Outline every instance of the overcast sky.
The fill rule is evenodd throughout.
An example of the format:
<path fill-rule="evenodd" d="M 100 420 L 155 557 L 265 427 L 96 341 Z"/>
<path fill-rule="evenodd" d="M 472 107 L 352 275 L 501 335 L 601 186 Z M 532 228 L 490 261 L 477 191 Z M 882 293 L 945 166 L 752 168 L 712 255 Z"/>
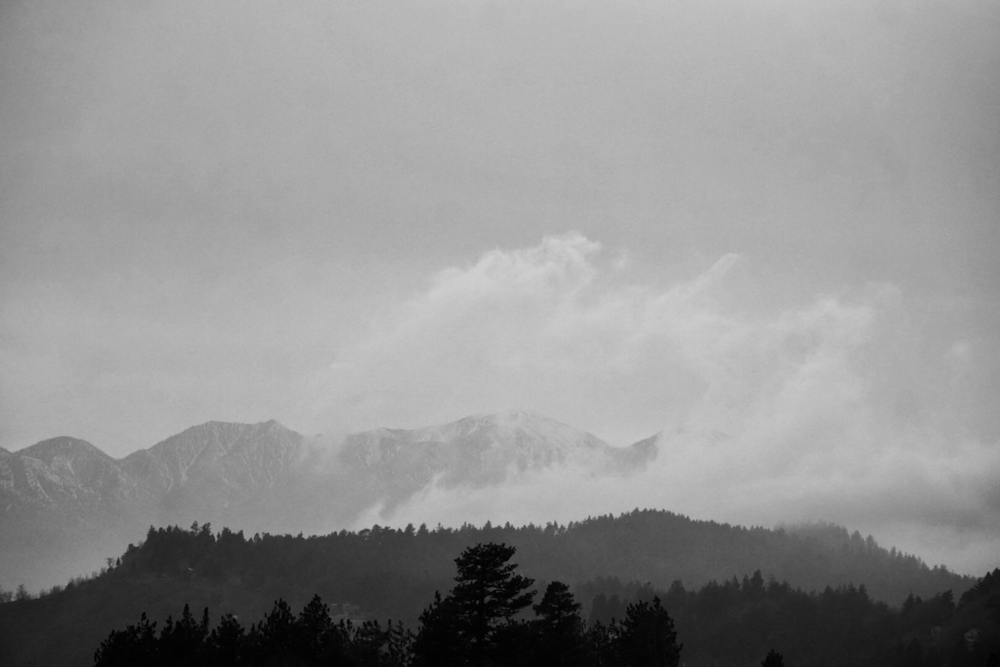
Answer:
<path fill-rule="evenodd" d="M 11 0 L 0 5 L 0 442 L 11 451 L 60 434 L 84 438 L 117 458 L 206 420 L 256 422 L 274 418 L 304 434 L 432 424 L 517 407 L 548 415 L 620 445 L 663 431 L 666 468 L 643 484 L 589 495 L 613 505 L 649 504 L 714 518 L 762 523 L 801 518 L 839 520 L 971 572 L 1000 562 L 1000 415 L 1000 4 L 993 2 L 844 1 L 668 2 L 60 2 Z M 664 496 L 661 488 L 686 479 L 699 485 Z"/>

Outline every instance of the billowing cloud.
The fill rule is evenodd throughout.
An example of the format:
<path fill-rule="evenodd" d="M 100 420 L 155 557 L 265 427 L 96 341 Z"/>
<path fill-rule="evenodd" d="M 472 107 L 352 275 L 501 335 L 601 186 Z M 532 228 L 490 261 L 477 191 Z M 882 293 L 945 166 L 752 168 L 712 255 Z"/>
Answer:
<path fill-rule="evenodd" d="M 725 256 L 696 281 L 661 292 L 626 282 L 622 262 L 601 263 L 601 246 L 575 233 L 543 240 L 539 246 L 522 250 L 487 252 L 471 267 L 445 269 L 436 275 L 427 290 L 414 296 L 360 344 L 343 351 L 324 379 L 326 407 L 335 419 L 345 418 L 356 426 L 391 423 L 416 425 L 519 404 L 588 427 L 629 424 L 628 435 L 648 435 L 662 426 L 664 406 L 680 403 L 703 389 L 703 350 L 696 338 L 711 329 L 713 340 L 725 335 L 726 322 L 707 308 L 719 278 L 736 263 L 736 256 Z M 593 417 L 580 421 L 589 412 Z"/>
<path fill-rule="evenodd" d="M 600 244 L 570 233 L 526 249 L 488 252 L 470 266 L 439 271 L 428 288 L 403 304 L 361 344 L 345 352 L 324 378 L 326 409 L 361 426 L 402 420 L 401 426 L 424 424 L 512 406 L 525 406 L 586 429 L 621 445 L 660 430 L 661 455 L 645 473 L 633 478 L 596 478 L 586 470 L 560 469 L 528 475 L 501 489 L 431 489 L 391 515 L 374 508 L 360 522 L 564 521 L 637 507 L 661 507 L 705 518 L 764 525 L 807 520 L 833 520 L 874 534 L 881 540 L 972 573 L 989 565 L 1000 531 L 994 480 L 1000 479 L 1000 449 L 955 427 L 955 395 L 945 389 L 914 397 L 906 383 L 932 387 L 954 364 L 954 348 L 941 356 L 941 364 L 927 364 L 903 294 L 892 285 L 874 285 L 853 294 L 828 295 L 769 315 L 747 314 L 728 298 L 730 283 L 746 279 L 753 267 L 734 254 L 722 257 L 689 280 L 659 288 L 636 281 L 623 261 L 604 261 Z M 968 342 L 954 344 L 967 356 Z"/>

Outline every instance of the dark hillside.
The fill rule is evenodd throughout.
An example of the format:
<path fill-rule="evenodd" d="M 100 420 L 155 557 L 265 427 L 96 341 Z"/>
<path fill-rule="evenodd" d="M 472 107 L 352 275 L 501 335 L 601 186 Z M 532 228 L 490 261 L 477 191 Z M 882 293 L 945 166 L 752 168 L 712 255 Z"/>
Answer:
<path fill-rule="evenodd" d="M 175 528 L 150 532 L 141 548 L 126 553 L 119 575 L 178 574 L 219 582 L 240 580 L 253 589 L 278 587 L 286 591 L 303 587 L 350 600 L 372 614 L 414 619 L 420 610 L 406 602 L 409 588 L 420 598 L 450 581 L 452 555 L 480 542 L 501 542 L 516 546 L 521 566 L 539 580 L 560 579 L 574 584 L 603 576 L 642 582 L 665 588 L 678 579 L 693 587 L 756 570 L 805 590 L 864 584 L 873 599 L 899 605 L 910 594 L 928 596 L 945 589 L 960 595 L 975 582 L 972 578 L 959 576 L 942 567 L 928 568 L 919 558 L 880 547 L 874 540 L 832 525 L 816 525 L 802 532 L 741 527 L 689 519 L 666 511 L 637 510 L 625 515 L 592 518 L 564 526 L 464 526 L 458 529 L 421 527 L 398 530 L 378 526 L 355 533 L 345 531 L 310 538 L 266 535 L 246 539 L 225 529 L 217 537 L 204 527 L 195 533 Z"/>
<path fill-rule="evenodd" d="M 111 629 L 133 623 L 143 611 L 153 620 L 162 620 L 189 604 L 197 612 L 208 606 L 216 616 L 232 612 L 241 618 L 259 619 L 279 597 L 297 609 L 317 593 L 337 611 L 358 618 L 401 620 L 411 626 L 437 590 L 446 591 L 453 585 L 455 555 L 476 543 L 495 542 L 515 546 L 521 571 L 542 586 L 553 580 L 565 581 L 577 592 L 586 619 L 596 593 L 605 591 L 593 581 L 649 582 L 654 589 L 667 590 L 678 579 L 690 588 L 762 571 L 763 578 L 784 581 L 806 591 L 865 585 L 866 596 L 898 606 L 911 594 L 927 598 L 950 589 L 957 600 L 975 581 L 922 563 L 919 559 L 888 550 L 838 527 L 820 527 L 821 535 L 734 526 L 690 519 L 664 511 L 636 511 L 625 515 L 593 518 L 565 526 L 496 526 L 398 530 L 376 527 L 355 533 L 346 531 L 317 537 L 258 535 L 249 538 L 226 529 L 215 535 L 209 527 L 151 529 L 140 546 L 130 548 L 113 568 L 99 577 L 38 599 L 0 605 L 0 636 L 6 637 L 9 664 L 23 664 L 28 655 L 38 656 L 41 664 L 79 664 Z"/>

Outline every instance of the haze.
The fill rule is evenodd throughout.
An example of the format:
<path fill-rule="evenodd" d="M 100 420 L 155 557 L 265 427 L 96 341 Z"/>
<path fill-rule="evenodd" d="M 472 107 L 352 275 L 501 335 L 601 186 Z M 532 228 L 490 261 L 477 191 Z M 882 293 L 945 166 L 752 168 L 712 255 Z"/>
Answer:
<path fill-rule="evenodd" d="M 389 517 L 374 509 L 359 521 L 567 520 L 640 506 L 660 507 L 707 519 L 771 525 L 784 521 L 833 520 L 958 571 L 979 574 L 1000 564 L 1000 103 L 1000 6 L 992 2 L 886 2 L 660 2 L 152 3 L 6 2 L 0 12 L 0 447 L 15 450 L 58 434 L 84 438 L 117 458 L 206 420 L 253 422 L 274 418 L 303 433 L 340 433 L 378 426 L 416 427 L 517 406 L 552 417 L 622 446 L 661 432 L 661 457 L 641 478 L 592 480 L 572 471 L 540 475 L 492 493 L 433 489 Z"/>

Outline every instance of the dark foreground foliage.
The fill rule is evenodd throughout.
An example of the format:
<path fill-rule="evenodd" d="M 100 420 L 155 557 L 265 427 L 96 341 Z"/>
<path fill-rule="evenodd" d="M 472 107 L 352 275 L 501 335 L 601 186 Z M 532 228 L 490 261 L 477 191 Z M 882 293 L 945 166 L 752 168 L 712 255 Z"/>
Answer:
<path fill-rule="evenodd" d="M 94 654 L 95 667 L 124 667 L 129 665 L 176 666 L 340 665 L 346 667 L 400 667 L 485 665 L 520 667 L 568 666 L 677 667 L 680 655 L 672 620 L 658 599 L 629 605 L 622 623 L 614 621 L 607 627 L 599 624 L 587 632 L 579 613 L 580 607 L 562 582 L 550 582 L 542 601 L 534 607 L 535 619 L 515 618 L 530 605 L 535 591 L 526 591 L 534 582 L 514 572 L 517 566 L 508 562 L 515 549 L 491 543 L 468 548 L 456 561 L 458 572 L 454 589 L 444 599 L 438 594 L 422 616 L 417 635 L 397 624 L 382 628 L 376 620 L 357 625 L 346 619 L 335 622 L 328 607 L 318 595 L 295 616 L 285 601 L 278 599 L 270 613 L 246 631 L 234 616 L 226 614 L 216 628 L 210 628 L 208 609 L 197 622 L 186 605 L 179 621 L 168 620 L 158 635 L 144 613 L 137 624 L 111 633 Z"/>
<path fill-rule="evenodd" d="M 605 667 L 678 666 L 683 648 L 685 665 L 815 665 L 876 665 L 890 667 L 992 666 L 1000 654 L 1000 569 L 986 575 L 956 603 L 949 591 L 925 600 L 910 595 L 899 610 L 871 599 L 863 587 L 847 586 L 810 594 L 759 575 L 710 584 L 688 592 L 678 580 L 662 597 L 648 586 L 625 586 L 608 578 L 591 585 L 618 592 L 596 594 L 589 625 L 582 620 L 581 608 L 566 583 L 551 581 L 537 604 L 532 580 L 517 573 L 513 547 L 491 543 L 468 548 L 455 561 L 458 572 L 453 589 L 444 597 L 438 592 L 421 616 L 415 634 L 398 623 L 384 628 L 376 621 L 333 620 L 329 607 L 316 595 L 296 617 L 284 600 L 278 600 L 270 613 L 247 630 L 230 614 L 211 630 L 207 609 L 197 622 L 186 606 L 179 622 L 168 619 L 159 634 L 144 614 L 137 624 L 111 633 L 95 654 L 96 665 L 360 665 L 413 667 L 483 665 L 520 667 L 551 666 Z M 620 602 L 631 591 L 635 601 Z"/>
<path fill-rule="evenodd" d="M 665 511 L 636 511 L 617 517 L 600 517 L 564 526 L 495 526 L 397 530 L 382 528 L 312 537 L 213 532 L 209 525 L 150 529 L 144 542 L 109 562 L 109 570 L 90 579 L 77 579 L 43 596 L 19 595 L 0 606 L 0 665 L 86 665 L 111 628 L 124 628 L 145 613 L 160 633 L 169 614 L 176 618 L 186 604 L 196 611 L 208 608 L 215 620 L 231 615 L 239 624 L 264 618 L 279 597 L 292 609 L 303 609 L 317 593 L 328 604 L 334 621 L 350 618 L 356 631 L 366 621 L 392 619 L 415 631 L 427 612 L 446 614 L 450 596 L 434 596 L 455 586 L 455 555 L 476 544 L 503 543 L 517 549 L 518 571 L 538 582 L 531 603 L 512 618 L 545 621 L 552 633 L 573 623 L 572 616 L 557 610 L 578 604 L 591 651 L 606 656 L 609 639 L 593 628 L 624 622 L 629 605 L 659 599 L 675 624 L 686 665 L 759 665 L 772 648 L 790 665 L 965 665 L 981 665 L 996 645 L 996 574 L 976 580 L 932 567 L 835 526 L 818 526 L 802 534 L 695 521 Z M 580 633 L 559 631 L 564 648 L 549 652 L 549 665 L 580 649 Z M 516 625 L 504 630 L 513 636 L 524 629 Z M 547 585 L 565 581 L 561 591 Z"/>
<path fill-rule="evenodd" d="M 624 585 L 613 579 L 600 579 L 579 588 L 595 594 L 589 618 L 592 626 L 622 613 L 627 601 L 659 595 L 675 622 L 678 635 L 685 642 L 684 661 L 685 665 L 760 665 L 762 655 L 769 665 L 866 665 L 892 667 L 986 666 L 993 655 L 1000 657 L 1000 569 L 986 575 L 956 602 L 950 590 L 924 599 L 910 594 L 898 609 L 872 599 L 863 586 L 849 585 L 808 593 L 772 578 L 766 581 L 758 570 L 751 576 L 709 583 L 696 590 L 687 590 L 678 580 L 667 591 L 658 593 L 646 585 Z"/>
<path fill-rule="evenodd" d="M 382 627 L 378 621 L 366 621 L 358 625 L 344 619 L 334 622 L 329 607 L 316 595 L 296 617 L 283 599 L 276 601 L 271 612 L 247 631 L 232 614 L 224 615 L 216 627 L 210 629 L 209 614 L 206 608 L 200 621 L 195 621 L 187 605 L 176 624 L 169 618 L 157 636 L 156 626 L 143 615 L 137 624 L 111 633 L 94 654 L 94 664 L 99 667 L 122 667 L 141 665 L 169 667 L 182 665 L 194 667 L 276 665 L 402 666 L 410 664 L 412 634 L 399 624 Z"/>

